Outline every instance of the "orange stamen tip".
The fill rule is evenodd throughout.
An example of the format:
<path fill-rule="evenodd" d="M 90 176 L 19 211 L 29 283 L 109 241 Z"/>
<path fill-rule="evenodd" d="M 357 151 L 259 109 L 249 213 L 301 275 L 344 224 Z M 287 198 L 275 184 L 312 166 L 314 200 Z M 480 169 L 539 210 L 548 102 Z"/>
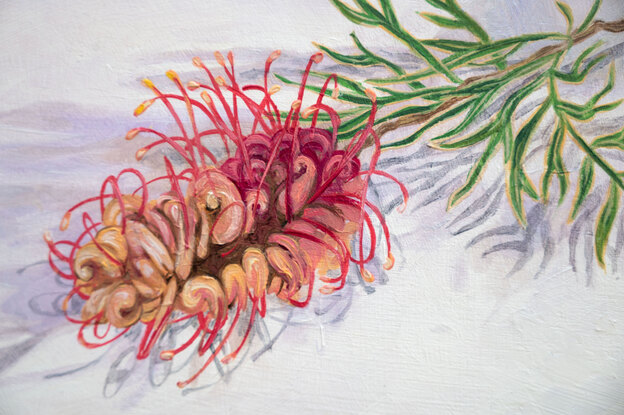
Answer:
<path fill-rule="evenodd" d="M 302 103 L 301 100 L 296 100 L 292 102 L 291 108 L 294 110 L 298 110 L 301 106 Z"/>
<path fill-rule="evenodd" d="M 338 86 L 336 86 L 332 92 L 331 96 L 333 99 L 337 99 L 339 95 L 340 91 Z"/>
<path fill-rule="evenodd" d="M 332 286 L 326 285 L 322 287 L 318 290 L 323 294 L 327 295 L 331 294 L 336 291 L 336 288 Z"/>
<path fill-rule="evenodd" d="M 135 155 L 136 160 L 139 161 L 143 158 L 147 151 L 147 149 L 146 148 L 142 148 L 138 150 Z"/>
<path fill-rule="evenodd" d="M 225 61 L 223 56 L 219 51 L 215 51 L 214 54 L 216 60 L 219 65 L 224 66 L 225 66 Z"/>
<path fill-rule="evenodd" d="M 71 217 L 71 212 L 66 212 L 62 219 L 59 227 L 61 231 L 65 231 L 69 226 L 70 221 Z"/>
<path fill-rule="evenodd" d="M 192 91 L 193 91 L 199 88 L 200 86 L 201 85 L 197 82 L 195 81 L 189 81 L 187 84 L 187 88 Z"/>
<path fill-rule="evenodd" d="M 234 60 L 233 56 L 233 52 L 232 51 L 228 51 L 227 57 L 230 63 L 233 64 L 233 60 Z"/>
<path fill-rule="evenodd" d="M 235 356 L 231 354 L 226 356 L 222 359 L 221 358 L 221 362 L 225 364 L 229 364 L 233 359 L 234 361 Z"/>
<path fill-rule="evenodd" d="M 302 118 L 306 119 L 313 113 L 317 111 L 318 111 L 318 109 L 312 106 L 310 106 L 302 112 Z"/>
<path fill-rule="evenodd" d="M 208 91 L 202 91 L 200 95 L 203 100 L 205 101 L 207 105 L 211 106 L 212 104 L 212 100 L 210 96 L 207 92 Z"/>
<path fill-rule="evenodd" d="M 397 208 L 397 212 L 402 214 L 403 213 L 405 212 L 407 205 L 405 202 L 403 203 Z"/>
<path fill-rule="evenodd" d="M 43 238 L 46 243 L 51 244 L 53 242 L 51 233 L 49 231 L 45 231 L 43 235 Z"/>
<path fill-rule="evenodd" d="M 226 85 L 226 81 L 225 80 L 222 76 L 218 76 L 217 78 L 216 76 L 216 80 L 217 84 L 222 85 L 220 86 L 224 86 Z"/>
<path fill-rule="evenodd" d="M 384 263 L 383 267 L 385 270 L 389 270 L 392 269 L 395 263 L 395 258 L 392 253 L 389 252 L 385 263 Z"/>
<path fill-rule="evenodd" d="M 363 268 L 361 270 L 361 275 L 365 282 L 370 283 L 374 282 L 375 278 L 373 274 L 369 271 Z"/>
<path fill-rule="evenodd" d="M 164 351 L 160 353 L 160 357 L 162 360 L 166 360 L 168 361 L 173 359 L 174 355 L 175 354 L 171 351 Z"/>
<path fill-rule="evenodd" d="M 281 50 L 274 50 L 269 56 L 268 61 L 271 62 L 275 61 L 281 54 Z"/>
<path fill-rule="evenodd" d="M 177 382 L 177 387 L 181 389 L 185 387 L 187 385 L 183 382 Z"/>
<path fill-rule="evenodd" d="M 153 83 L 150 79 L 146 78 L 145 77 L 142 81 L 142 82 L 146 87 L 151 89 L 154 88 L 154 84 Z"/>
<path fill-rule="evenodd" d="M 368 88 L 365 91 L 365 93 L 369 98 L 371 101 L 376 102 L 376 95 L 374 91 L 372 89 Z"/>
<path fill-rule="evenodd" d="M 126 140 L 131 140 L 137 136 L 140 131 L 140 129 L 139 128 L 135 128 L 128 131 L 125 137 Z"/>
<path fill-rule="evenodd" d="M 178 75 L 175 71 L 171 70 L 169 70 L 166 72 L 166 76 L 171 80 L 177 80 L 179 79 Z"/>
<path fill-rule="evenodd" d="M 203 64 L 200 58 L 198 57 L 194 57 L 192 60 L 193 65 L 200 68 L 203 67 Z"/>
<path fill-rule="evenodd" d="M 278 85 L 274 85 L 268 90 L 269 95 L 272 95 L 280 91 L 281 89 L 282 88 Z"/>
<path fill-rule="evenodd" d="M 323 54 L 320 52 L 317 53 L 312 56 L 312 58 L 313 62 L 318 64 L 319 63 L 323 60 Z"/>

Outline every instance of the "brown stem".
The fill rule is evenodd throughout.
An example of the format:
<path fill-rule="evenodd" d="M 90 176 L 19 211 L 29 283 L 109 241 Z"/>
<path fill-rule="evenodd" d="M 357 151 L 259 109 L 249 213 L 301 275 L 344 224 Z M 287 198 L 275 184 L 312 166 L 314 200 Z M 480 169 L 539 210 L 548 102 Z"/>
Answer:
<path fill-rule="evenodd" d="M 555 54 L 564 50 L 570 46 L 581 42 L 601 31 L 616 33 L 624 32 L 624 19 L 618 21 L 608 22 L 597 20 L 580 33 L 573 33 L 570 41 L 566 41 L 555 45 L 551 45 L 543 47 L 533 54 L 525 59 L 500 71 L 480 76 L 468 78 L 457 88 L 459 89 L 463 88 L 474 82 L 483 80 L 492 79 L 503 76 L 510 71 L 516 68 L 530 63 L 536 60 L 546 56 Z M 401 116 L 391 121 L 385 122 L 376 127 L 376 134 L 381 137 L 384 134 L 402 127 L 416 124 L 420 124 L 449 109 L 459 102 L 469 97 L 467 96 L 452 97 L 434 110 L 427 113 L 413 114 Z"/>

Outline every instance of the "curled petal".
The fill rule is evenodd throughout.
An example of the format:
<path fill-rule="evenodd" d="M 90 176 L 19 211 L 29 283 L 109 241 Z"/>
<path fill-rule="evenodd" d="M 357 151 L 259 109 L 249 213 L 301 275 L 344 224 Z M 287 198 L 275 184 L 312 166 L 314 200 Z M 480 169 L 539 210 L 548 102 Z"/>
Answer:
<path fill-rule="evenodd" d="M 123 263 L 127 260 L 128 250 L 126 239 L 122 233 L 121 228 L 117 226 L 110 226 L 102 229 L 98 232 L 95 238 L 98 244 L 102 247 L 114 258 L 119 262 Z"/>
<path fill-rule="evenodd" d="M 162 204 L 162 212 L 170 221 L 174 228 L 176 243 L 176 247 L 174 267 L 175 273 L 180 279 L 185 280 L 190 274 L 195 248 L 195 238 L 190 238 L 187 242 L 186 237 L 187 233 L 185 229 L 185 224 L 181 202 L 171 199 L 169 199 Z M 195 229 L 195 219 L 193 216 L 190 222 Z M 195 209 L 188 209 L 190 215 Z"/>
<path fill-rule="evenodd" d="M 289 251 L 279 246 L 271 246 L 266 249 L 267 258 L 269 263 L 275 270 L 278 276 L 287 284 L 288 288 L 287 292 L 289 297 L 298 291 L 305 279 L 305 276 L 302 264 L 295 260 Z"/>
<path fill-rule="evenodd" d="M 111 284 L 95 290 L 92 292 L 88 299 L 82 307 L 81 316 L 84 321 L 92 320 L 93 318 L 104 311 L 111 293 L 117 286 L 117 284 Z M 103 317 L 98 322 L 105 322 L 107 318 Z"/>
<path fill-rule="evenodd" d="M 188 193 L 199 199 L 198 203 L 210 212 L 216 214 L 222 212 L 213 224 L 211 240 L 213 243 L 221 245 L 231 242 L 240 235 L 244 224 L 244 212 L 242 200 L 239 190 L 234 183 L 223 174 L 212 168 L 205 171 L 201 178 L 189 186 Z M 234 204 L 239 206 L 228 207 Z"/>
<path fill-rule="evenodd" d="M 313 160 L 306 156 L 300 155 L 295 160 L 293 164 L 293 169 L 294 179 L 289 191 L 289 202 L 291 205 L 291 212 L 296 213 L 304 206 L 316 184 L 316 167 Z M 282 214 L 286 212 L 286 200 L 287 192 L 284 188 L 278 196 L 278 208 Z"/>
<path fill-rule="evenodd" d="M 140 258 L 133 261 L 136 274 L 131 276 L 132 283 L 139 293 L 144 297 L 148 299 L 152 299 L 161 295 L 164 291 L 166 287 L 165 281 L 158 267 L 148 258 Z"/>
<path fill-rule="evenodd" d="M 160 308 L 162 301 L 161 297 L 157 297 L 149 301 L 144 301 L 141 306 L 142 311 L 141 314 L 141 321 L 144 323 L 148 323 L 153 320 L 156 316 Z"/>
<path fill-rule="evenodd" d="M 165 275 L 173 271 L 174 267 L 174 263 L 166 248 L 163 244 L 146 226 L 139 222 L 133 221 L 128 221 L 126 233 L 130 251 L 134 257 L 140 257 L 146 255 L 150 258 L 153 264 L 157 268 L 161 275 Z"/>
<path fill-rule="evenodd" d="M 269 203 L 267 192 L 264 190 L 252 190 L 246 194 L 246 220 L 244 229 L 244 233 L 247 234 L 253 232 L 255 225 L 257 215 L 263 215 L 268 211 Z"/>
<path fill-rule="evenodd" d="M 191 314 L 195 314 L 205 312 L 209 312 L 213 317 L 219 314 L 225 302 L 225 295 L 218 280 L 213 277 L 205 275 L 198 275 L 187 280 L 183 286 L 182 291 L 176 299 L 176 304 L 177 308 L 186 313 Z"/>
<path fill-rule="evenodd" d="M 241 309 L 245 309 L 247 302 L 247 291 L 246 274 L 243 268 L 237 264 L 228 264 L 221 272 L 220 278 L 228 305 L 237 300 L 238 304 Z"/>
<path fill-rule="evenodd" d="M 90 242 L 79 248 L 74 259 L 73 269 L 76 276 L 83 281 L 88 281 L 97 276 L 106 279 L 112 279 L 119 278 L 124 274 L 123 266 L 118 263 L 113 262 L 94 242 Z"/>
<path fill-rule="evenodd" d="M 106 306 L 106 316 L 111 325 L 118 328 L 124 328 L 130 326 L 138 321 L 142 311 L 137 291 L 131 284 L 121 284 L 111 293 Z"/>
<path fill-rule="evenodd" d="M 106 206 L 102 215 L 102 223 L 106 226 L 121 225 L 121 207 L 118 199 L 113 198 Z M 123 195 L 122 198 L 124 211 L 126 216 L 129 214 L 138 212 L 142 203 L 142 198 L 137 195 Z"/>
<path fill-rule="evenodd" d="M 246 249 L 243 255 L 242 262 L 242 266 L 245 272 L 247 283 L 252 295 L 257 298 L 264 295 L 267 285 L 269 274 L 269 270 L 267 260 L 264 254 L 260 249 L 251 247 Z"/>

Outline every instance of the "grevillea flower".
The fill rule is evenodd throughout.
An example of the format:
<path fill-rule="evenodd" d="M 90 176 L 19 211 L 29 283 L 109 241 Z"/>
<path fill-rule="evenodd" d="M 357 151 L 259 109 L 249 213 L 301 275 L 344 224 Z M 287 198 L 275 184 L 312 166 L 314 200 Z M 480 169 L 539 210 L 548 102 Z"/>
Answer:
<path fill-rule="evenodd" d="M 109 344 L 139 323 L 144 326 L 136 358 L 146 358 L 166 328 L 192 318 L 198 321 L 197 329 L 177 348 L 160 352 L 161 359 L 170 359 L 194 344 L 201 356 L 212 350 L 202 366 L 191 378 L 178 384 L 181 388 L 196 379 L 228 343 L 243 313 L 250 313 L 246 331 L 222 362 L 232 361 L 243 347 L 257 316 L 266 316 L 266 299 L 270 294 L 295 307 L 306 307 L 313 295 L 317 278 L 323 283 L 319 290 L 326 295 L 345 286 L 350 262 L 355 263 L 366 282 L 375 279 L 365 266 L 374 258 L 377 238 L 374 221 L 380 222 L 387 249 L 386 270 L 394 265 L 388 229 L 380 210 L 366 198 L 369 179 L 374 173 L 393 180 L 400 186 L 407 203 L 407 191 L 399 181 L 375 168 L 379 153 L 379 140 L 372 127 L 377 109 L 375 94 L 367 90 L 372 106 L 367 126 L 340 149 L 336 145 L 340 122 L 339 115 L 322 101 L 333 80 L 335 92 L 338 88 L 335 74 L 327 78 L 314 105 L 300 111 L 306 83 L 312 65 L 323 60 L 320 52 L 310 57 L 297 96 L 284 120 L 271 96 L 280 90 L 278 86 L 268 87 L 269 66 L 281 54 L 276 50 L 266 61 L 263 84 L 239 86 L 235 77 L 233 55 L 214 54 L 227 79 L 215 75 L 196 57 L 192 63 L 207 74 L 208 83 L 190 81 L 185 88 L 175 71 L 166 72 L 179 92 L 163 93 L 149 80 L 142 81 L 156 96 L 137 106 L 136 116 L 158 101 L 169 110 L 180 132 L 173 137 L 143 126 L 127 132 L 128 141 L 140 134 L 154 135 L 157 139 L 135 153 L 138 160 L 154 147 L 168 145 L 182 157 L 188 166 L 177 172 L 168 157 L 164 158 L 165 174 L 148 182 L 137 169 L 129 168 L 105 180 L 98 195 L 75 204 L 64 216 L 60 229 L 67 230 L 73 212 L 82 211 L 82 233 L 74 240 L 53 241 L 48 233 L 45 237 L 50 249 L 49 264 L 61 276 L 74 282 L 64 304 L 68 320 L 80 325 L 78 340 L 90 349 Z M 367 170 L 363 170 L 358 156 L 367 139 L 375 144 Z M 215 137 L 228 153 L 224 160 L 218 160 L 208 147 L 208 137 Z M 134 176 L 141 184 L 133 191 L 124 194 L 119 183 L 122 176 Z M 80 316 L 69 315 L 67 304 L 74 295 L 84 300 Z M 148 193 L 154 182 L 167 182 L 169 191 L 151 200 Z M 239 113 L 245 110 L 254 118 L 249 132 L 244 133 Z M 320 112 L 325 112 L 331 123 L 331 131 L 316 126 Z M 195 117 L 206 117 L 213 127 L 202 131 Z M 174 106 L 185 105 L 189 123 L 184 123 Z M 94 221 L 87 207 L 98 204 L 100 221 Z M 329 270 L 340 270 L 339 276 L 329 277 Z M 311 118 L 310 123 L 304 127 L 301 118 Z"/>

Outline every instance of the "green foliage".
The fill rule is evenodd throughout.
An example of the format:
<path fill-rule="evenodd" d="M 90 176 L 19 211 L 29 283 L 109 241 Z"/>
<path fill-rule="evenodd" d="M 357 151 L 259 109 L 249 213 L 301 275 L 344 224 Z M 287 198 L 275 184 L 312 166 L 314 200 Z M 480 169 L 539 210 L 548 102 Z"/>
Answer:
<path fill-rule="evenodd" d="M 555 182 L 558 189 L 558 203 L 562 204 L 569 190 L 572 173 L 567 170 L 564 150 L 571 146 L 584 155 L 577 179 L 569 220 L 574 220 L 593 188 L 598 175 L 609 178 L 611 184 L 598 217 L 595 235 L 596 258 L 602 267 L 609 235 L 619 208 L 619 198 L 624 186 L 622 175 L 599 153 L 605 149 L 624 152 L 624 129 L 587 141 L 576 130 L 575 123 L 591 121 L 601 113 L 614 110 L 623 100 L 601 103 L 612 90 L 615 82 L 615 67 L 611 64 L 604 87 L 584 102 L 579 103 L 559 96 L 558 83 L 583 84 L 589 75 L 608 55 L 596 52 L 604 42 L 598 41 L 568 59 L 572 63 L 562 67 L 561 63 L 575 45 L 597 33 L 592 24 L 602 0 L 594 0 L 588 13 L 576 29 L 574 11 L 562 0 L 552 0 L 567 23 L 566 33 L 535 33 L 495 40 L 454 0 L 426 0 L 437 12 L 416 12 L 425 20 L 440 27 L 469 33 L 475 40 L 437 39 L 420 39 L 407 31 L 398 20 L 390 0 L 379 0 L 376 6 L 369 0 L 330 0 L 345 17 L 358 25 L 382 29 L 393 36 L 426 65 L 422 68 L 410 73 L 398 62 L 373 52 L 362 43 L 355 33 L 350 34 L 358 53 L 348 55 L 321 45 L 315 45 L 340 65 L 355 67 L 380 66 L 388 71 L 388 76 L 357 80 L 339 76 L 340 92 L 336 99 L 351 105 L 354 109 L 342 112 L 343 121 L 338 139 L 349 139 L 366 124 L 370 102 L 364 91 L 372 85 L 377 94 L 379 108 L 390 107 L 375 123 L 382 128 L 402 120 L 400 126 L 413 125 L 402 138 L 382 141 L 382 148 L 389 149 L 410 145 L 427 136 L 436 128 L 452 122 L 452 126 L 429 138 L 429 146 L 449 151 L 475 146 L 482 152 L 468 173 L 465 183 L 453 192 L 448 201 L 449 209 L 461 202 L 475 188 L 488 165 L 502 148 L 501 162 L 505 164 L 507 193 L 512 210 L 521 224 L 526 224 L 525 197 L 547 203 Z M 544 168 L 537 189 L 524 169 L 528 149 L 533 148 L 539 131 L 551 129 L 544 151 Z M 522 125 L 517 125 L 519 107 L 526 107 L 529 97 L 536 97 L 539 91 L 542 98 L 535 110 Z M 460 79 L 458 69 L 481 67 L 478 77 Z M 540 42 L 549 42 L 536 53 L 521 55 L 522 51 Z M 441 77 L 443 82 L 427 86 L 431 77 Z M 277 77 L 287 84 L 299 84 L 283 77 Z M 318 92 L 320 87 L 308 84 L 308 90 Z M 313 77 L 325 78 L 328 74 L 312 73 Z M 439 50 L 444 56 L 432 54 L 431 48 Z"/>

